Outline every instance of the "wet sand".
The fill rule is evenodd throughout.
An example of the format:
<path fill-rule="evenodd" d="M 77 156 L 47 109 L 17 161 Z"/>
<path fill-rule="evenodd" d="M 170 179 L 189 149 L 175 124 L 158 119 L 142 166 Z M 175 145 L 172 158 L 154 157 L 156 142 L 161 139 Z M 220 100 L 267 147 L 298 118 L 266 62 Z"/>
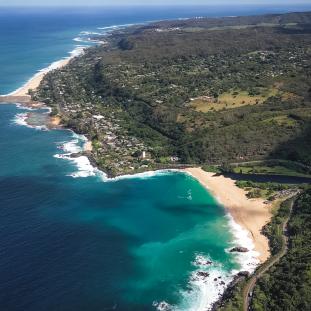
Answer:
<path fill-rule="evenodd" d="M 269 222 L 272 216 L 271 211 L 271 206 L 264 203 L 264 199 L 248 199 L 246 196 L 246 191 L 237 187 L 232 179 L 206 172 L 200 168 L 188 168 L 184 170 L 196 179 L 214 195 L 218 200 L 229 212 L 237 223 L 248 231 L 250 236 L 253 240 L 256 249 L 260 254 L 259 259 L 262 263 L 269 258 L 270 252 L 268 240 L 261 232 L 262 227 Z"/>

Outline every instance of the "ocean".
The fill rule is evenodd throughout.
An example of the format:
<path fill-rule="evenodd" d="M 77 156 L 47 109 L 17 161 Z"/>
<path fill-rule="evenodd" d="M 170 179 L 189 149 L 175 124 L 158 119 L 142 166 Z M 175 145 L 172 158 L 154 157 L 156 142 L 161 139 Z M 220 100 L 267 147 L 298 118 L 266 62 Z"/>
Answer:
<path fill-rule="evenodd" d="M 20 105 L 2 104 L 0 111 L 0 310 L 11 311 L 57 310 L 62 311 L 107 310 L 136 311 L 160 310 L 193 311 L 207 310 L 239 270 L 253 270 L 256 263 L 255 252 L 234 255 L 228 251 L 231 247 L 239 245 L 252 249 L 253 245 L 246 232 L 238 226 L 209 192 L 190 176 L 179 172 L 152 172 L 108 180 L 105 174 L 92 167 L 86 157 L 71 159 L 70 154 L 81 150 L 86 139 L 68 130 L 48 130 L 42 125 L 31 127 L 25 123 L 25 114 L 29 111 Z M 4 94 L 12 92 L 28 80 L 35 73 L 80 47 L 91 44 L 86 40 L 89 33 L 108 31 L 118 26 L 154 20 L 208 15 L 213 16 L 240 14 L 236 12 L 196 8 L 177 8 L 87 9 L 1 9 L 0 14 L 0 38 L 2 43 L 0 51 L 0 93 Z M 48 112 L 47 108 L 36 111 L 42 116 Z M 250 9 L 242 8 L 240 13 L 250 14 Z"/>

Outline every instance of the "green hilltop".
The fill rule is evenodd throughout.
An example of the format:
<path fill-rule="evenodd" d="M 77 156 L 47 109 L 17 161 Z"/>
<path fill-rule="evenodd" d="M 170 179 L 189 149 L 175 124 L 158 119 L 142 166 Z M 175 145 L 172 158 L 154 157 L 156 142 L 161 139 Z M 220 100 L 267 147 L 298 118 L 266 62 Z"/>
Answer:
<path fill-rule="evenodd" d="M 65 125 L 87 135 L 93 142 L 93 159 L 100 167 L 111 175 L 116 175 L 184 164 L 197 165 L 214 165 L 255 160 L 276 159 L 288 160 L 301 163 L 307 166 L 311 166 L 311 78 L 310 73 L 311 57 L 311 12 L 279 15 L 221 18 L 217 19 L 205 18 L 161 22 L 115 31 L 112 35 L 97 39 L 105 40 L 106 44 L 87 49 L 83 55 L 74 59 L 65 68 L 48 73 L 36 92 L 31 91 L 33 99 L 45 102 L 54 108 L 53 112 L 61 116 Z"/>

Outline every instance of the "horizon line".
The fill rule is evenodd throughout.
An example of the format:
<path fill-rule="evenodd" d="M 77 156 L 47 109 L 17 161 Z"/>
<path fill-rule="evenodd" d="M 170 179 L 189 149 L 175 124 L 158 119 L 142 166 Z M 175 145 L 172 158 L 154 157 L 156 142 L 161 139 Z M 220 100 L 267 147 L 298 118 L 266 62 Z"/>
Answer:
<path fill-rule="evenodd" d="M 73 8 L 78 7 L 76 8 L 109 7 L 131 7 L 135 6 L 144 7 L 170 7 L 168 6 L 175 7 L 220 7 L 224 6 L 229 7 L 251 7 L 255 6 L 268 7 L 295 7 L 300 6 L 311 7 L 311 3 L 302 3 L 288 4 L 284 3 L 278 4 L 266 4 L 260 3 L 238 4 L 227 4 L 223 3 L 215 4 L 142 4 L 135 3 L 131 4 L 101 5 L 87 5 L 83 4 L 67 5 L 55 5 L 51 4 L 35 5 L 0 5 L 1 8 L 40 8 L 44 7 L 65 8 L 63 7 Z"/>

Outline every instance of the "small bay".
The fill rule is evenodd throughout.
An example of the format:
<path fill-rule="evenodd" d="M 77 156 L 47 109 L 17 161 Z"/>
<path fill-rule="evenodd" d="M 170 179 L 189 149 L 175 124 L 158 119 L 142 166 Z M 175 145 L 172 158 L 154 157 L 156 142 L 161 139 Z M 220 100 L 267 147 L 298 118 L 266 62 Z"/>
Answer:
<path fill-rule="evenodd" d="M 228 252 L 229 248 L 239 243 L 237 234 L 233 234 L 232 221 L 210 193 L 191 177 L 181 172 L 153 172 L 109 181 L 104 174 L 91 167 L 89 163 L 69 159 L 68 154 L 81 150 L 85 139 L 68 130 L 46 130 L 42 127 L 32 128 L 25 124 L 26 109 L 15 105 L 3 104 L 0 109 L 0 309 L 12 311 L 54 310 L 63 311 L 95 310 L 148 311 L 168 307 L 177 311 L 206 310 L 211 302 L 215 301 L 236 272 L 241 269 L 239 255 Z M 218 11 L 207 8 L 158 8 L 153 10 L 144 8 L 112 8 L 101 11 L 91 10 L 4 9 L 0 13 L 0 37 L 4 45 L 0 52 L 0 65 L 2 69 L 0 80 L 0 94 L 13 92 L 39 70 L 66 56 L 80 45 L 87 45 L 83 31 L 96 32 L 101 28 L 145 22 L 152 20 L 181 18 L 205 15 L 211 16 L 264 13 L 253 8 L 246 8 L 234 11 L 229 8 Z M 38 113 L 43 115 L 48 112 L 43 109 Z"/>

